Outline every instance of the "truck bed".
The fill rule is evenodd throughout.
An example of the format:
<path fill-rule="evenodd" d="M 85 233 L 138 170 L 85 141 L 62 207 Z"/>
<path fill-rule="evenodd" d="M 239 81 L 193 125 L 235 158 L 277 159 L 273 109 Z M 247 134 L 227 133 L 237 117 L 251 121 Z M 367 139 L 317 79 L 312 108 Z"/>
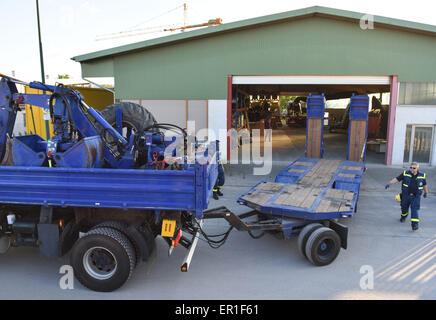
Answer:
<path fill-rule="evenodd" d="M 186 170 L 152 170 L 130 169 L 100 169 L 78 168 L 0 166 L 0 203 L 11 204 L 71 207 L 91 207 L 133 209 L 168 210 L 176 210 L 187 211 L 201 218 L 203 210 L 207 207 L 217 175 L 217 164 L 196 164 Z"/>

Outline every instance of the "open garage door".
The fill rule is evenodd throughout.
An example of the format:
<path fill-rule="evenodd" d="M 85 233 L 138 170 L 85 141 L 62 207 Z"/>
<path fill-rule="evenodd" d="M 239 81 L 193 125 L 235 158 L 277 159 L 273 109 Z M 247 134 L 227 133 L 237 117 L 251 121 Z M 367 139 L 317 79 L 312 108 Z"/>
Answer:
<path fill-rule="evenodd" d="M 229 80 L 229 92 L 232 98 L 228 100 L 228 114 L 232 114 L 227 127 L 237 129 L 246 128 L 250 130 L 257 128 L 262 130 L 266 127 L 272 129 L 273 155 L 273 161 L 289 161 L 300 156 L 305 153 L 307 132 L 306 123 L 306 101 L 309 94 L 323 94 L 326 100 L 325 117 L 322 122 L 323 128 L 323 158 L 346 159 L 348 150 L 349 101 L 352 95 L 369 94 L 370 100 L 368 128 L 367 161 L 377 163 L 387 163 L 389 125 L 393 127 L 393 121 L 388 121 L 389 113 L 396 102 L 391 101 L 391 88 L 392 76 L 231 76 Z"/>

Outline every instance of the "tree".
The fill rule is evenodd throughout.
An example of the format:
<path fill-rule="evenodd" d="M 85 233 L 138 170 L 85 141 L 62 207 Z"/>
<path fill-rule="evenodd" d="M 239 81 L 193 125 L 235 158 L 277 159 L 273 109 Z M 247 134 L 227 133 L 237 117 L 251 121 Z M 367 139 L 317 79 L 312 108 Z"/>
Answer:
<path fill-rule="evenodd" d="M 280 96 L 280 108 L 281 110 L 285 110 L 287 106 L 287 104 L 290 100 L 294 100 L 298 97 L 296 96 Z"/>

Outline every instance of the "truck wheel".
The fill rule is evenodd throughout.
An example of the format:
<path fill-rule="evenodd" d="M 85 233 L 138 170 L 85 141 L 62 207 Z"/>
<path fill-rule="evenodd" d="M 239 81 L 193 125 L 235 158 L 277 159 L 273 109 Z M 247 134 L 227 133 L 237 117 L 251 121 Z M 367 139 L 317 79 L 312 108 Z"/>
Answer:
<path fill-rule="evenodd" d="M 299 251 L 303 257 L 307 258 L 305 250 L 306 246 L 307 240 L 314 230 L 315 230 L 324 226 L 323 225 L 319 223 L 313 223 L 306 225 L 301 231 L 298 237 L 298 247 Z"/>
<path fill-rule="evenodd" d="M 122 121 L 123 133 L 126 128 L 130 129 L 135 132 L 141 131 L 157 122 L 154 117 L 145 107 L 138 104 L 130 102 L 118 102 L 107 107 L 101 111 L 101 114 L 110 125 L 114 127 L 116 126 L 116 115 L 117 109 L 121 109 L 122 113 Z M 114 139 L 110 134 L 106 133 L 105 136 L 106 140 L 110 142 Z M 127 137 L 124 133 L 122 137 Z"/>
<path fill-rule="evenodd" d="M 71 255 L 71 263 L 75 275 L 79 282 L 89 289 L 102 292 L 109 292 L 117 289 L 123 285 L 131 276 L 136 262 L 135 252 L 133 246 L 126 236 L 116 230 L 109 228 L 97 228 L 90 231 L 77 241 L 72 250 Z"/>
<path fill-rule="evenodd" d="M 306 252 L 306 256 L 311 263 L 317 266 L 324 266 L 329 264 L 334 261 L 339 253 L 341 246 L 341 241 L 339 235 L 333 230 L 329 228 L 325 227 L 321 227 L 312 232 L 312 233 L 307 240 L 305 251 Z"/>

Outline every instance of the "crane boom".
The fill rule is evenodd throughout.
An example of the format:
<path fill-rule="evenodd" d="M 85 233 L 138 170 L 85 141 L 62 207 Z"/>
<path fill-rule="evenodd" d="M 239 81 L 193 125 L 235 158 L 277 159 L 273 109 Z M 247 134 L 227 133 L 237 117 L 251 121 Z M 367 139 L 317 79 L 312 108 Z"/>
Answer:
<path fill-rule="evenodd" d="M 102 35 L 96 37 L 96 41 L 127 37 L 134 36 L 151 33 L 164 32 L 173 32 L 179 30 L 183 30 L 187 29 L 203 27 L 208 26 L 222 24 L 222 19 L 218 18 L 212 19 L 207 22 L 198 24 L 191 25 L 187 25 L 187 8 L 186 3 L 183 5 L 184 11 L 184 19 L 183 26 L 173 24 L 171 25 L 155 26 L 144 28 L 139 28 L 113 33 L 106 34 Z M 164 14 L 168 13 L 173 11 L 181 7 L 180 6 L 165 13 Z M 149 18 L 149 22 L 157 17 L 150 19 Z M 159 17 L 163 15 L 162 15 L 157 16 Z"/>
<path fill-rule="evenodd" d="M 170 31 L 183 30 L 191 28 L 195 28 L 207 26 L 213 25 L 222 24 L 222 19 L 220 18 L 215 18 L 217 19 L 212 19 L 205 23 L 200 24 L 190 25 L 179 27 L 167 29 L 162 30 L 164 31 Z"/>

